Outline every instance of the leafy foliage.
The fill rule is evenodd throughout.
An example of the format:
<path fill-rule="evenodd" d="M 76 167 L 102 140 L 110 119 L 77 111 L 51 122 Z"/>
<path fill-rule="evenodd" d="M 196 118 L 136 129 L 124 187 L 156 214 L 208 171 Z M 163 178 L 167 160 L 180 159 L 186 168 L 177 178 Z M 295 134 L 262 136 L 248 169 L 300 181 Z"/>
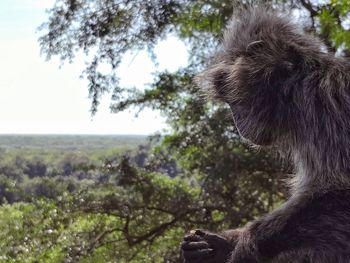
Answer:
<path fill-rule="evenodd" d="M 349 44 L 349 3 L 345 0 L 334 0 L 322 1 L 300 0 L 231 1 L 207 0 L 190 1 L 182 0 L 133 1 L 125 0 L 121 1 L 109 0 L 92 1 L 80 0 L 57 0 L 54 7 L 49 12 L 50 16 L 48 21 L 40 27 L 45 32 L 39 39 L 43 53 L 49 58 L 53 56 L 58 56 L 63 60 L 72 61 L 77 53 L 82 50 L 90 61 L 82 74 L 88 79 L 92 105 L 91 112 L 95 113 L 101 97 L 105 92 L 112 92 L 112 98 L 122 105 L 112 108 L 121 109 L 128 92 L 127 87 L 118 86 L 117 68 L 126 52 L 147 48 L 151 56 L 155 58 L 152 51 L 157 42 L 170 34 L 174 34 L 188 43 L 191 47 L 191 60 L 196 67 L 189 68 L 191 73 L 196 71 L 212 48 L 216 46 L 225 25 L 229 19 L 234 8 L 240 5 L 253 5 L 259 3 L 286 10 L 298 9 L 301 16 L 306 20 L 305 29 L 319 35 L 333 52 L 339 49 L 347 51 Z"/>

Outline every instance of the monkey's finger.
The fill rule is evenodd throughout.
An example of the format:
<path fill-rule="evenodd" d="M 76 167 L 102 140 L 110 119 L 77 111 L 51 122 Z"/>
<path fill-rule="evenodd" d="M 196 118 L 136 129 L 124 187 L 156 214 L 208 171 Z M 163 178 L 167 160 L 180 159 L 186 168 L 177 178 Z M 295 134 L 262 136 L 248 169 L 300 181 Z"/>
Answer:
<path fill-rule="evenodd" d="M 215 248 L 223 246 L 221 245 L 227 246 L 231 246 L 231 245 L 223 236 L 200 229 L 197 229 L 192 231 L 195 234 L 190 235 L 194 238 L 195 237 L 199 237 L 203 239 L 209 243 L 210 247 L 214 247 Z"/>
<path fill-rule="evenodd" d="M 223 237 L 217 234 L 207 232 L 203 237 L 205 241 L 206 241 L 210 244 L 217 244 L 224 243 L 228 243 L 228 241 Z"/>
<path fill-rule="evenodd" d="M 185 259 L 184 263 L 218 263 L 214 260 L 216 259 L 210 258 L 204 258 L 206 259 L 201 258 L 198 258 L 194 259 Z"/>
<path fill-rule="evenodd" d="M 197 229 L 190 231 L 194 234 L 192 235 L 195 235 L 203 237 L 207 235 L 208 233 L 209 235 L 209 232 L 201 229 Z"/>
<path fill-rule="evenodd" d="M 184 241 L 183 243 L 182 241 L 181 248 L 183 250 L 193 250 L 206 249 L 210 246 L 209 245 L 206 241 L 192 242 Z"/>
<path fill-rule="evenodd" d="M 201 236 L 190 234 L 188 236 L 187 234 L 184 238 L 184 241 L 194 241 L 192 242 L 202 241 L 204 240 Z"/>
<path fill-rule="evenodd" d="M 186 263 L 189 262 L 191 262 L 195 260 L 198 260 L 198 262 L 203 262 L 206 260 L 208 260 L 214 256 L 213 249 L 207 248 L 208 249 L 190 250 L 184 250 L 182 251 L 184 259 L 185 259 Z"/>

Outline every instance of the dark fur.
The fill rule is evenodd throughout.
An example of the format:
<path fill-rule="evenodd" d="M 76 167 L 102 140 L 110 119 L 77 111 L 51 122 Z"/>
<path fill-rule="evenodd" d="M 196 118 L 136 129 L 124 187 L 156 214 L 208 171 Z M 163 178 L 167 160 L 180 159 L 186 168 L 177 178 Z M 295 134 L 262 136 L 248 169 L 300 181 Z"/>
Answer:
<path fill-rule="evenodd" d="M 277 262 L 350 263 L 350 66 L 348 61 L 327 52 L 319 40 L 304 33 L 286 17 L 263 8 L 253 8 L 236 14 L 225 32 L 221 49 L 215 56 L 211 66 L 197 77 L 197 82 L 215 98 L 224 101 L 230 105 L 235 123 L 242 137 L 257 145 L 273 145 L 292 156 L 296 172 L 292 185 L 292 196 L 282 207 L 246 226 L 239 237 L 229 263 L 249 263 L 272 261 Z"/>

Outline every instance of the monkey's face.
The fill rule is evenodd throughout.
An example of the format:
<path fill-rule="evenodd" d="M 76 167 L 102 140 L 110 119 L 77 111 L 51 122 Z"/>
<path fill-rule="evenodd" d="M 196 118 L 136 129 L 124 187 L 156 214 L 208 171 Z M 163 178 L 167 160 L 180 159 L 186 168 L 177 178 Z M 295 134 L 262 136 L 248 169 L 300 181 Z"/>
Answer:
<path fill-rule="evenodd" d="M 271 145 L 275 143 L 284 135 L 288 132 L 288 119 L 290 115 L 290 109 L 292 90 L 284 84 L 294 80 L 294 75 L 292 72 L 291 63 L 283 60 L 277 63 L 270 63 L 265 59 L 254 56 L 246 56 L 240 56 L 230 63 L 224 62 L 219 62 L 198 76 L 198 81 L 201 87 L 208 91 L 213 98 L 226 102 L 230 106 L 234 122 L 241 136 L 256 145 Z"/>

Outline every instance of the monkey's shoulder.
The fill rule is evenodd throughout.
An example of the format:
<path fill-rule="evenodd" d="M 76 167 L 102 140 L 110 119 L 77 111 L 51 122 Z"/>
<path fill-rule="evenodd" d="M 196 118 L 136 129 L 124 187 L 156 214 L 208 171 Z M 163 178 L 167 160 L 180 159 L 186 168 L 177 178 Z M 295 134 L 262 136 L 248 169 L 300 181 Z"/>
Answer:
<path fill-rule="evenodd" d="M 305 209 L 309 211 L 313 210 L 312 212 L 320 211 L 322 213 L 341 211 L 348 212 L 350 213 L 350 189 L 343 189 L 339 190 L 332 190 L 322 193 L 318 193 L 313 196 L 312 197 L 308 203 L 308 204 Z"/>

